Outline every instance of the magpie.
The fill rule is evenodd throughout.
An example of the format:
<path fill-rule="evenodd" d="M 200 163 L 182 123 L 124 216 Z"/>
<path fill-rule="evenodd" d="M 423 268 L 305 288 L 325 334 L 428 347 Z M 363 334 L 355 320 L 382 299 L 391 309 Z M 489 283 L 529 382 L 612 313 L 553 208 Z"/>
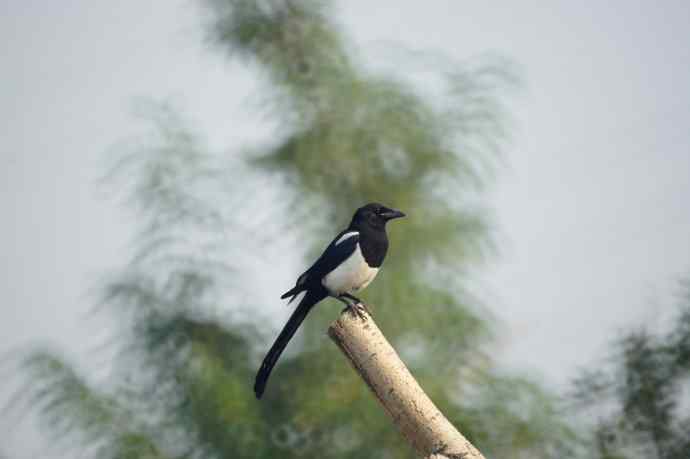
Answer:
<path fill-rule="evenodd" d="M 364 320 L 362 309 L 367 310 L 362 301 L 353 295 L 367 286 L 375 277 L 385 258 L 389 244 L 386 232 L 386 223 L 390 220 L 406 216 L 402 212 L 384 206 L 378 203 L 369 203 L 356 211 L 348 227 L 337 235 L 311 267 L 299 276 L 294 287 L 282 295 L 281 300 L 290 297 L 289 304 L 300 294 L 304 294 L 298 305 L 265 357 L 255 379 L 254 391 L 258 400 L 263 395 L 270 373 L 287 344 L 309 312 L 316 304 L 327 297 L 333 297 L 344 303 L 349 310 Z"/>

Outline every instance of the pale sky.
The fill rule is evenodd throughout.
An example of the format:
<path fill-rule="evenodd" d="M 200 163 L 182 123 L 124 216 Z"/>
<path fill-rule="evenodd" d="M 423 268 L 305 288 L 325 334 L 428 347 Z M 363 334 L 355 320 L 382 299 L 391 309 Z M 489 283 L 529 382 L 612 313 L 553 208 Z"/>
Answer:
<path fill-rule="evenodd" d="M 518 63 L 527 88 L 511 101 L 518 131 L 490 200 L 499 223 L 501 258 L 479 275 L 477 290 L 495 315 L 504 321 L 499 358 L 513 368 L 543 376 L 553 387 L 562 388 L 580 366 L 597 361 L 619 329 L 643 323 L 655 324 L 672 311 L 672 296 L 677 278 L 690 272 L 690 123 L 690 3 L 683 1 L 645 2 L 520 2 L 430 1 L 426 2 L 358 1 L 338 2 L 338 18 L 365 58 L 379 58 L 382 43 L 397 42 L 415 49 L 436 48 L 459 60 L 489 51 L 503 55 Z M 199 12 L 195 1 L 4 1 L 0 5 L 0 142 L 0 205 L 3 217 L 0 227 L 0 309 L 0 352 L 37 341 L 50 342 L 76 356 L 93 356 L 91 349 L 101 335 L 84 317 L 93 303 L 89 291 L 105 272 L 120 265 L 131 229 L 126 214 L 101 194 L 95 182 L 104 170 L 107 149 L 144 127 L 129 111 L 135 97 L 172 99 L 213 148 L 236 148 L 264 135 L 244 103 L 254 87 L 252 75 L 203 46 Z M 39 447 L 31 426 L 14 433 L 0 428 L 0 450 L 15 458 L 60 456 Z M 291 280 L 292 271 L 276 275 Z"/>

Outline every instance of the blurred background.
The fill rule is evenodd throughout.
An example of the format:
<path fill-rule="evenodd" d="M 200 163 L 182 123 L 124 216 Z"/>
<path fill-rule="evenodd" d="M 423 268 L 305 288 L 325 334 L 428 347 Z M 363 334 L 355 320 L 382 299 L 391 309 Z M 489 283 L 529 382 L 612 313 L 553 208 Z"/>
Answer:
<path fill-rule="evenodd" d="M 560 2 L 508 5 L 497 2 L 423 2 L 186 0 L 169 2 L 30 1 L 0 4 L 2 184 L 0 366 L 0 458 L 414 457 L 324 332 L 341 308 L 330 299 L 311 314 L 275 371 L 264 399 L 257 403 L 250 388 L 258 363 L 292 310 L 277 299 L 363 203 L 374 200 L 402 209 L 410 217 L 389 228 L 392 246 L 384 271 L 362 296 L 373 306 L 377 322 L 441 410 L 489 457 L 687 458 L 690 450 L 690 211 L 690 59 L 688 2 Z"/>

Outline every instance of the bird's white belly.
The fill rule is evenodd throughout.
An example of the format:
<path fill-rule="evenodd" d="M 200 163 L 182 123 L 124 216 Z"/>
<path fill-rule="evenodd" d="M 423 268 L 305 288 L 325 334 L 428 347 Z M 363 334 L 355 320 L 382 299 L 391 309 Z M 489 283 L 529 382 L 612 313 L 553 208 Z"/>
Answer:
<path fill-rule="evenodd" d="M 339 295 L 343 293 L 352 293 L 364 289 L 375 277 L 378 272 L 378 268 L 369 267 L 361 253 L 359 246 L 357 247 L 351 256 L 335 269 L 322 278 L 322 283 L 331 294 L 335 295 Z"/>

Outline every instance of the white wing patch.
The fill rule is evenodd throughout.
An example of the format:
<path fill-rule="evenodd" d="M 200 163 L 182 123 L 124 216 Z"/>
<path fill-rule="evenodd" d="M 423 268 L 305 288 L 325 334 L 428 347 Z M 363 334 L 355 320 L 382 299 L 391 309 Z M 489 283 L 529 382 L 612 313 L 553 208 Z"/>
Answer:
<path fill-rule="evenodd" d="M 359 244 L 357 244 L 355 251 L 342 263 L 322 279 L 322 284 L 332 294 L 337 296 L 343 293 L 353 293 L 363 289 L 372 281 L 378 272 L 378 268 L 372 268 L 366 262 L 360 250 Z"/>
<path fill-rule="evenodd" d="M 334 245 L 337 245 L 346 240 L 350 238 L 359 234 L 357 231 L 352 231 L 344 234 L 336 241 Z"/>

